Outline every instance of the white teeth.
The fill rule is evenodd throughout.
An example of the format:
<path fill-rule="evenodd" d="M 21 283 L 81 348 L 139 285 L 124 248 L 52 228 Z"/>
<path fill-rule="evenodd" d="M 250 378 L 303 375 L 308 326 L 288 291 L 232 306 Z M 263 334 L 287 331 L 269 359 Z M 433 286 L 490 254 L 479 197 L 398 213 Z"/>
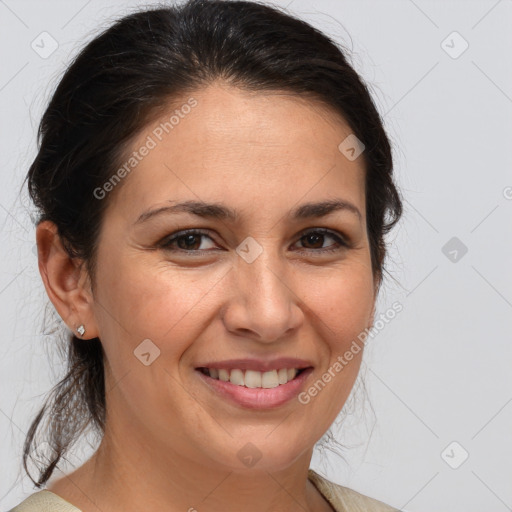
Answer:
<path fill-rule="evenodd" d="M 293 369 L 287 369 L 287 377 L 288 381 L 292 380 L 296 376 L 297 372 L 297 370 L 292 368 Z"/>
<path fill-rule="evenodd" d="M 265 388 L 273 388 L 278 386 L 279 384 L 277 371 L 275 370 L 271 370 L 273 371 L 269 371 L 262 374 L 262 387 Z"/>
<path fill-rule="evenodd" d="M 229 379 L 231 383 L 240 386 L 244 386 L 244 375 L 242 371 L 238 369 L 233 369 L 230 373 L 230 379 Z"/>
<path fill-rule="evenodd" d="M 260 388 L 261 386 L 261 372 L 248 370 L 245 373 L 245 386 L 251 388 Z"/>
<path fill-rule="evenodd" d="M 278 370 L 278 378 L 279 384 L 284 384 L 288 382 L 288 370 L 284 368 Z"/>
<path fill-rule="evenodd" d="M 224 369 L 213 369 L 208 369 L 209 376 L 216 379 L 236 385 L 251 388 L 262 388 L 266 389 L 273 388 L 287 383 L 296 377 L 298 370 L 293 368 L 287 369 L 285 368 L 263 372 L 248 370 L 244 371 L 239 369 L 228 370 Z"/>

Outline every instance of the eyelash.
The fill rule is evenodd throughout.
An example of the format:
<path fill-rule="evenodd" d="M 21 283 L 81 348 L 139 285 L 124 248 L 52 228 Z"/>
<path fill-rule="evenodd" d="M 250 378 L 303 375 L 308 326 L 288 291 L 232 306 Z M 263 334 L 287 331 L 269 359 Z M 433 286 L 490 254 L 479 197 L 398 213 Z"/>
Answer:
<path fill-rule="evenodd" d="M 300 234 L 299 241 L 304 237 L 311 234 L 317 234 L 331 236 L 336 242 L 335 247 L 320 249 L 307 249 L 296 251 L 302 253 L 314 252 L 319 253 L 330 253 L 342 250 L 350 247 L 350 244 L 336 232 L 323 228 L 318 228 L 305 231 Z M 159 247 L 170 252 L 195 253 L 202 253 L 209 252 L 213 249 L 204 249 L 188 250 L 179 248 L 177 249 L 171 248 L 172 244 L 181 238 L 191 235 L 206 236 L 212 239 L 207 232 L 197 229 L 190 229 L 178 232 L 165 238 L 159 243 Z"/>

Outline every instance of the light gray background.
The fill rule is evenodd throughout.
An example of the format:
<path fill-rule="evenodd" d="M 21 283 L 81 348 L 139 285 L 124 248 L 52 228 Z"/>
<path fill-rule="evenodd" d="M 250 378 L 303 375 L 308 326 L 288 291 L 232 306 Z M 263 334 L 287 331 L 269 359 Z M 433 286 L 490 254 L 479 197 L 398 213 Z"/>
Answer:
<path fill-rule="evenodd" d="M 378 301 L 382 313 L 397 299 L 405 308 L 366 347 L 364 377 L 375 415 L 351 416 L 337 436 L 339 441 L 356 446 L 345 452 L 348 465 L 329 452 L 316 452 L 312 465 L 332 480 L 411 512 L 500 512 L 512 509 L 512 332 L 512 236 L 511 226 L 512 204 L 511 141 L 512 129 L 512 0 L 452 1 L 402 0 L 390 1 L 290 0 L 280 2 L 351 49 L 353 66 L 368 80 L 395 147 L 396 173 L 406 201 L 404 219 L 389 238 L 391 246 L 388 269 L 398 282 L 388 279 Z M 0 0 L 0 107 L 1 111 L 0 268 L 1 341 L 0 346 L 0 509 L 4 512 L 35 490 L 21 471 L 22 442 L 29 423 L 64 367 L 58 357 L 47 350 L 52 339 L 42 335 L 43 309 L 46 299 L 33 250 L 35 238 L 25 195 L 18 197 L 18 189 L 35 154 L 35 133 L 42 109 L 65 66 L 78 49 L 113 18 L 144 2 L 84 0 L 38 1 Z M 30 46 L 45 30 L 59 43 L 56 51 L 44 59 Z M 441 250 L 452 237 L 458 237 L 459 252 L 446 255 Z M 470 456 L 456 469 L 452 468 L 460 463 L 465 452 Z M 467 254 L 461 255 L 460 244 L 467 246 Z M 466 40 L 470 47 L 460 55 Z"/>

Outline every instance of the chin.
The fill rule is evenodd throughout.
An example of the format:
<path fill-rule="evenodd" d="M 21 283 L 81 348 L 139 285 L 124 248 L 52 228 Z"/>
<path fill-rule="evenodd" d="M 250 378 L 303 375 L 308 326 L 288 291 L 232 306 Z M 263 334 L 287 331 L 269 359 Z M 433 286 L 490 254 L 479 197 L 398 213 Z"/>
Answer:
<path fill-rule="evenodd" d="M 251 471 L 279 472 L 288 468 L 298 459 L 314 449 L 304 445 L 304 438 L 297 433 L 297 436 L 283 438 L 283 434 L 276 431 L 269 436 L 268 431 L 262 432 L 261 437 L 253 434 L 245 437 L 239 436 L 223 449 L 221 449 L 217 462 L 222 464 L 229 471 L 242 474 Z M 298 439 L 296 443 L 291 442 L 294 438 Z"/>

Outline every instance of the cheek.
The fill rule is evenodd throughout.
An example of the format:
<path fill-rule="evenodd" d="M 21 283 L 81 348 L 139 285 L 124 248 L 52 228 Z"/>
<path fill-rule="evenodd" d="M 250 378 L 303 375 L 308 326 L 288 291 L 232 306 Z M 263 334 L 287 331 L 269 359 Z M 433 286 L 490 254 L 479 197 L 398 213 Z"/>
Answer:
<path fill-rule="evenodd" d="M 175 373 L 169 372 L 179 361 L 211 320 L 207 303 L 209 295 L 222 280 L 224 272 L 188 272 L 160 264 L 144 264 L 144 258 L 114 258 L 117 264 L 103 264 L 98 279 L 99 284 L 96 311 L 101 337 L 105 340 L 103 344 L 108 362 L 108 378 L 111 386 L 129 406 L 150 411 L 161 398 L 166 397 L 165 408 L 171 400 L 177 408 L 180 401 L 168 397 L 175 397 Z M 158 355 L 147 367 L 137 356 L 148 351 L 151 359 Z M 153 397 L 148 400 L 148 393 Z M 145 340 L 151 340 L 151 345 Z M 160 390 L 155 395 L 154 390 Z"/>
<path fill-rule="evenodd" d="M 205 310 L 209 295 L 222 280 L 225 271 L 206 270 L 202 272 L 176 268 L 167 263 L 144 263 L 144 258 L 118 258 L 116 265 L 103 265 L 99 301 L 104 307 L 98 307 L 101 324 L 100 330 L 108 340 L 116 344 L 129 345 L 132 352 L 143 339 L 151 339 L 161 351 L 172 357 L 172 353 L 178 355 L 186 349 L 186 344 L 195 337 L 202 327 L 201 323 L 208 320 L 208 314 Z"/>
<path fill-rule="evenodd" d="M 149 338 L 161 349 L 178 353 L 183 351 L 188 340 L 193 340 L 209 322 L 215 320 L 211 317 L 215 312 L 215 300 L 221 299 L 223 284 L 230 280 L 225 267 L 198 269 L 178 269 L 165 262 L 156 263 L 144 263 L 144 258 L 112 257 L 110 263 L 104 262 L 98 275 L 99 291 L 97 311 L 102 335 L 109 340 L 116 340 L 124 345 L 130 340 L 131 352 L 143 340 Z M 343 268 L 319 273 L 295 273 L 290 286 L 293 291 L 289 300 L 300 300 L 306 318 L 310 309 L 309 322 L 319 321 L 325 330 L 325 338 L 331 344 L 336 345 L 348 343 L 368 326 L 373 305 L 373 279 L 368 266 L 358 262 L 352 262 Z"/>
<path fill-rule="evenodd" d="M 364 350 L 364 338 L 359 337 L 369 326 L 373 304 L 373 278 L 363 265 L 354 265 L 321 279 L 307 280 L 310 285 L 314 282 L 315 286 L 310 288 L 308 292 L 303 294 L 305 304 L 311 311 L 309 315 L 316 336 L 321 338 L 326 351 L 321 371 L 299 399 L 304 404 L 310 418 L 318 418 L 319 423 L 330 425 L 336 418 L 350 394 L 359 371 Z"/>
<path fill-rule="evenodd" d="M 340 352 L 345 350 L 345 346 L 350 344 L 362 332 L 369 326 L 374 302 L 374 285 L 372 276 L 365 265 L 355 265 L 338 272 L 334 272 L 320 279 L 314 279 L 314 285 L 303 291 L 304 305 L 311 309 L 314 314 L 324 326 L 325 332 L 325 337 L 333 351 Z M 313 284 L 309 279 L 308 284 Z"/>

